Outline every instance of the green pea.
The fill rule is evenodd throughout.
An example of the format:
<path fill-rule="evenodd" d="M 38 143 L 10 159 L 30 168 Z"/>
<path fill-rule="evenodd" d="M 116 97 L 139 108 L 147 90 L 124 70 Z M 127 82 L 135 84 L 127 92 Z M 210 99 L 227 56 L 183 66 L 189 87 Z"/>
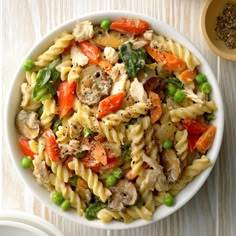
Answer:
<path fill-rule="evenodd" d="M 23 69 L 26 71 L 32 71 L 35 67 L 35 65 L 33 61 L 29 59 L 27 60 L 23 63 Z"/>
<path fill-rule="evenodd" d="M 64 200 L 61 204 L 60 206 L 63 211 L 65 211 L 69 210 L 71 205 L 69 200 Z"/>
<path fill-rule="evenodd" d="M 87 128 L 86 127 L 83 131 L 84 137 L 87 138 L 91 138 L 94 134 L 94 133 L 91 129 Z"/>
<path fill-rule="evenodd" d="M 29 168 L 33 167 L 32 159 L 29 157 L 24 157 L 21 162 L 21 166 L 26 169 Z"/>
<path fill-rule="evenodd" d="M 174 198 L 171 196 L 173 195 L 167 194 L 164 196 L 163 203 L 167 206 L 173 206 L 174 202 Z"/>
<path fill-rule="evenodd" d="M 78 177 L 79 176 L 75 175 L 74 176 L 70 178 L 71 185 L 75 187 L 77 187 L 77 183 Z"/>
<path fill-rule="evenodd" d="M 78 152 L 76 155 L 76 157 L 81 158 L 85 157 L 86 152 L 84 151 L 80 151 L 82 152 Z"/>
<path fill-rule="evenodd" d="M 169 83 L 167 87 L 166 91 L 168 95 L 173 97 L 175 95 L 177 88 L 176 90 L 176 86 L 170 83 Z"/>
<path fill-rule="evenodd" d="M 116 168 L 112 171 L 112 175 L 116 177 L 118 179 L 120 179 L 123 175 L 123 170 L 120 168 Z"/>
<path fill-rule="evenodd" d="M 205 83 L 201 84 L 200 89 L 203 93 L 208 94 L 210 93 L 212 89 L 210 84 L 207 82 L 203 82 Z"/>
<path fill-rule="evenodd" d="M 105 30 L 108 30 L 110 28 L 111 22 L 110 20 L 106 19 L 102 20 L 102 21 L 100 25 L 101 28 Z"/>
<path fill-rule="evenodd" d="M 62 197 L 62 193 L 58 192 L 54 192 L 51 197 L 52 202 L 58 205 L 60 205 L 64 200 L 63 195 Z"/>
<path fill-rule="evenodd" d="M 177 103 L 182 103 L 186 96 L 183 90 L 177 90 L 175 94 L 174 95 L 174 101 Z"/>
<path fill-rule="evenodd" d="M 197 74 L 195 78 L 196 82 L 200 85 L 207 81 L 207 79 L 205 75 L 201 73 L 200 73 L 198 74 Z"/>
<path fill-rule="evenodd" d="M 114 186 L 116 184 L 117 180 L 117 179 L 114 175 L 110 175 L 106 178 L 106 182 L 107 186 Z"/>
<path fill-rule="evenodd" d="M 172 146 L 172 141 L 168 139 L 164 141 L 162 145 L 163 148 L 166 149 L 170 149 Z"/>

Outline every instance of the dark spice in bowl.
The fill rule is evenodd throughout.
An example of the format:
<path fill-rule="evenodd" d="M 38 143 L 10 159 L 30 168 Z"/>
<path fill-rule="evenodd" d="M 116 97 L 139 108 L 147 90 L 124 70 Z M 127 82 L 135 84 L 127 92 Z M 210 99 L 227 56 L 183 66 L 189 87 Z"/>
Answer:
<path fill-rule="evenodd" d="M 228 48 L 232 49 L 236 48 L 236 2 L 227 2 L 224 7 L 223 11 L 221 15 L 217 17 L 217 21 L 215 30 L 217 35 L 225 44 Z"/>

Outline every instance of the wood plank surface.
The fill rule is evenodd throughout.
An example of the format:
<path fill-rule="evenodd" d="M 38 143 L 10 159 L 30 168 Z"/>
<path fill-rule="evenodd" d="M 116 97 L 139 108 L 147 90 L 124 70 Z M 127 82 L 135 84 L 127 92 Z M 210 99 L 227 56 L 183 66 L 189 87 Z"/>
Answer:
<path fill-rule="evenodd" d="M 174 214 L 156 223 L 140 228 L 127 230 L 111 231 L 92 229 L 66 220 L 52 212 L 38 201 L 17 175 L 9 156 L 4 135 L 4 116 L 3 111 L 0 120 L 2 134 L 0 142 L 1 157 L 0 162 L 1 171 L 0 176 L 0 209 L 15 209 L 31 213 L 46 219 L 54 224 L 67 236 L 84 235 L 103 236 L 107 235 L 118 236 L 192 236 L 234 236 L 236 231 L 236 160 L 235 156 L 236 150 L 236 128 L 235 124 L 236 104 L 235 94 L 236 88 L 235 76 L 236 72 L 236 63 L 222 60 L 209 50 L 204 41 L 200 31 L 200 14 L 204 0 L 6 0 L 2 0 L 1 29 L 1 82 L 0 103 L 1 107 L 5 106 L 7 94 L 16 69 L 28 50 L 43 36 L 55 27 L 68 20 L 90 12 L 116 10 L 128 10 L 152 16 L 172 26 L 186 36 L 197 46 L 208 61 L 216 75 L 223 95 L 225 106 L 225 132 L 222 146 L 218 160 L 210 176 L 204 185 L 191 201 Z"/>

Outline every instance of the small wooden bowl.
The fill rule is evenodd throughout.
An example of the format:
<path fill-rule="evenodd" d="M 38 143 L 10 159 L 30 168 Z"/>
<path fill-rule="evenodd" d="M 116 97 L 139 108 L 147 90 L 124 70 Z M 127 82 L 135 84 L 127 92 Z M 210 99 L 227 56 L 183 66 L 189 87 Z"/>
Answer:
<path fill-rule="evenodd" d="M 202 9 L 201 16 L 201 30 L 204 37 L 210 49 L 214 52 L 219 56 L 227 60 L 236 61 L 236 49 L 231 49 L 227 48 L 222 40 L 220 40 L 216 34 L 215 30 L 216 26 L 217 16 L 221 15 L 224 7 L 225 3 L 229 1 L 230 0 L 206 0 Z M 236 2 L 236 0 L 233 0 L 233 2 Z"/>

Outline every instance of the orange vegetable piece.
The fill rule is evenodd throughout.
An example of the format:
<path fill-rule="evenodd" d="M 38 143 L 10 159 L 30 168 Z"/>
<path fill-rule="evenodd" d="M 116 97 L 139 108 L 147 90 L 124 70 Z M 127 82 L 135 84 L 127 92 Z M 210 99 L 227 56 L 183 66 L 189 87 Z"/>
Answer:
<path fill-rule="evenodd" d="M 67 113 L 73 106 L 75 97 L 76 97 L 75 93 L 76 87 L 76 82 L 74 82 L 74 81 L 70 83 L 66 80 L 59 84 L 58 91 L 58 100 L 59 112 L 59 116 L 60 118 L 64 117 Z"/>
<path fill-rule="evenodd" d="M 159 120 L 162 114 L 162 105 L 161 100 L 158 94 L 151 91 L 149 93 L 149 97 L 154 107 L 150 110 L 150 116 L 152 125 L 153 124 L 158 120 Z"/>
<path fill-rule="evenodd" d="M 77 180 L 77 186 L 79 187 L 86 188 L 84 189 L 88 188 L 88 185 L 87 184 L 83 179 L 79 178 Z"/>
<path fill-rule="evenodd" d="M 60 156 L 60 149 L 58 144 L 56 140 L 54 132 L 53 132 L 50 128 L 46 130 L 43 135 L 45 138 L 46 143 L 45 150 L 49 157 L 52 162 L 59 162 L 61 161 Z"/>
<path fill-rule="evenodd" d="M 29 156 L 33 161 L 35 153 L 32 151 L 29 145 L 29 142 L 30 140 L 26 138 L 22 137 L 21 137 L 19 141 L 20 143 L 20 147 L 22 151 L 25 156 Z"/>
<path fill-rule="evenodd" d="M 121 32 L 130 34 L 134 34 L 136 35 L 141 34 L 147 30 L 148 28 L 149 30 L 149 24 L 143 20 L 139 19 L 121 18 L 111 23 L 110 29 L 116 30 Z"/>
<path fill-rule="evenodd" d="M 89 63 L 96 64 L 98 64 L 99 60 L 100 51 L 98 47 L 97 46 L 93 44 L 88 41 L 84 41 L 79 43 L 79 47 L 83 53 L 84 54 L 88 57 L 89 61 Z"/>
<path fill-rule="evenodd" d="M 172 54 L 167 52 L 163 52 L 149 46 L 146 46 L 144 47 L 150 56 L 157 62 L 163 63 L 163 68 L 167 69 L 168 70 L 177 72 L 181 72 L 187 68 L 186 64 L 183 60 L 176 56 Z"/>
<path fill-rule="evenodd" d="M 207 129 L 199 138 L 196 143 L 196 147 L 199 152 L 201 153 L 205 153 L 212 145 L 213 144 L 216 132 L 216 127 L 214 125 L 210 125 Z"/>
<path fill-rule="evenodd" d="M 131 169 L 125 174 L 125 178 L 127 178 L 127 179 L 132 181 L 133 180 L 136 178 L 137 178 L 138 174 L 134 174 L 132 171 L 132 169 Z M 143 170 L 144 169 L 148 168 L 148 165 L 145 161 L 142 165 Z"/>
<path fill-rule="evenodd" d="M 105 148 L 104 148 L 100 142 L 96 141 L 93 141 L 90 143 L 91 147 L 91 152 L 90 154 L 92 158 L 93 158 L 104 165 L 108 164 L 107 163 L 107 156 Z"/>
<path fill-rule="evenodd" d="M 195 70 L 192 71 L 188 69 L 184 71 L 178 76 L 179 80 L 183 81 L 182 82 L 187 84 L 192 82 L 192 80 L 193 82 L 197 73 L 197 71 Z"/>
<path fill-rule="evenodd" d="M 97 117 L 99 119 L 113 112 L 116 112 L 120 107 L 122 103 L 122 100 L 124 96 L 124 93 L 122 92 L 115 94 L 105 98 L 99 102 Z"/>
<path fill-rule="evenodd" d="M 100 59 L 98 63 L 99 66 L 108 74 L 112 73 L 111 72 L 111 70 L 113 66 L 112 65 L 108 60 L 104 59 Z"/>

